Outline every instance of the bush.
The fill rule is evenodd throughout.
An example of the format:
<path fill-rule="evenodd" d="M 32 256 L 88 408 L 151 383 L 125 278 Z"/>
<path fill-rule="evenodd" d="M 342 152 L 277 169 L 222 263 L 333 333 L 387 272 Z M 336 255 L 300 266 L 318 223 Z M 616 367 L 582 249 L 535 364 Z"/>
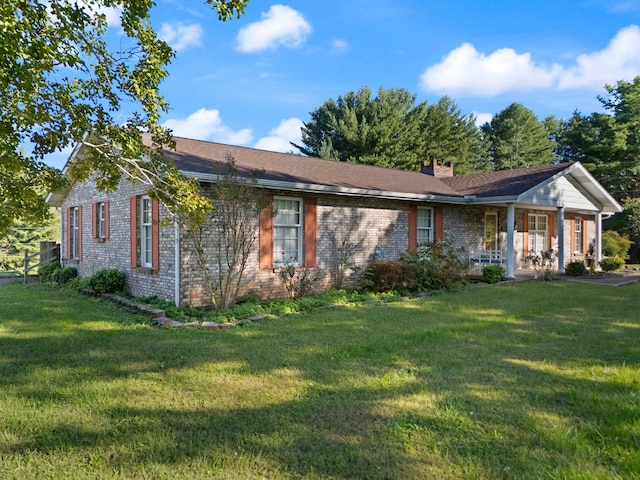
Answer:
<path fill-rule="evenodd" d="M 583 262 L 573 261 L 566 265 L 565 274 L 569 276 L 581 276 L 586 275 L 587 269 Z"/>
<path fill-rule="evenodd" d="M 626 258 L 629 249 L 633 243 L 627 236 L 621 235 L 616 231 L 608 230 L 603 233 L 602 238 L 602 251 L 605 256 L 610 257 L 618 257 L 622 259 Z"/>
<path fill-rule="evenodd" d="M 467 271 L 466 264 L 461 261 L 459 257 L 460 249 L 454 248 L 452 237 L 446 235 L 443 241 L 423 243 L 414 251 L 403 254 L 402 261 L 410 265 L 414 268 L 417 281 L 416 288 L 427 290 L 433 290 L 450 289 L 464 281 L 464 277 Z"/>
<path fill-rule="evenodd" d="M 124 272 L 117 269 L 102 269 L 95 273 L 88 281 L 87 286 L 92 293 L 117 293 L 124 292 L 125 288 L 126 278 Z"/>
<path fill-rule="evenodd" d="M 363 273 L 361 279 L 361 284 L 364 289 L 376 292 L 385 292 L 400 289 L 406 289 L 411 290 L 416 288 L 417 280 L 415 270 L 412 266 L 403 261 L 373 260 L 367 267 Z"/>
<path fill-rule="evenodd" d="M 57 271 L 61 269 L 59 262 L 55 261 L 54 262 L 48 263 L 37 268 L 37 272 L 42 281 L 47 282 L 53 282 L 53 276 Z"/>
<path fill-rule="evenodd" d="M 619 257 L 613 256 L 615 257 L 611 257 L 603 258 L 600 262 L 600 266 L 603 271 L 608 272 L 613 272 L 621 268 L 625 263 L 623 259 Z"/>
<path fill-rule="evenodd" d="M 500 265 L 488 265 L 483 267 L 482 273 L 483 281 L 491 284 L 496 283 L 501 281 L 505 278 L 506 272 L 504 267 Z"/>
<path fill-rule="evenodd" d="M 76 267 L 67 267 L 57 269 L 51 276 L 51 280 L 59 284 L 65 285 L 69 283 L 73 279 L 78 277 L 78 273 Z"/>

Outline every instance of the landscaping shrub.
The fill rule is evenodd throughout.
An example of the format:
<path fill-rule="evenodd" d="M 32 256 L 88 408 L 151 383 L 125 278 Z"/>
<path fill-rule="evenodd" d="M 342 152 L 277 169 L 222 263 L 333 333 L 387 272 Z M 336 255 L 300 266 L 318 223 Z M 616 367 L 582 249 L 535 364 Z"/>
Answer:
<path fill-rule="evenodd" d="M 610 257 L 604 258 L 600 261 L 600 265 L 601 269 L 605 272 L 613 272 L 621 268 L 625 263 L 623 259 L 619 257 L 613 256 L 615 257 Z"/>
<path fill-rule="evenodd" d="M 66 267 L 64 268 L 59 268 L 55 270 L 51 276 L 51 281 L 64 285 L 68 284 L 72 280 L 78 277 L 78 270 L 74 267 Z"/>
<path fill-rule="evenodd" d="M 622 259 L 626 258 L 629 249 L 633 243 L 627 236 L 621 235 L 616 231 L 608 230 L 603 233 L 602 238 L 602 251 L 605 256 L 610 257 L 618 257 Z"/>
<path fill-rule="evenodd" d="M 573 261 L 566 265 L 565 274 L 569 276 L 581 276 L 586 275 L 587 269 L 583 262 Z"/>
<path fill-rule="evenodd" d="M 361 284 L 364 289 L 376 292 L 385 292 L 400 289 L 415 289 L 417 284 L 416 271 L 412 266 L 405 262 L 397 260 L 396 261 L 384 260 L 373 260 L 367 267 L 363 273 L 361 279 Z"/>
<path fill-rule="evenodd" d="M 88 281 L 87 286 L 92 293 L 115 293 L 124 292 L 126 279 L 124 272 L 117 269 L 102 269 L 95 273 Z"/>
<path fill-rule="evenodd" d="M 488 265 L 483 267 L 482 273 L 483 281 L 491 284 L 496 283 L 501 281 L 505 278 L 506 272 L 504 267 L 500 265 Z"/>
<path fill-rule="evenodd" d="M 61 270 L 59 262 L 55 261 L 38 267 L 37 272 L 42 281 L 47 282 L 54 282 L 53 278 L 52 278 L 56 271 Z"/>
<path fill-rule="evenodd" d="M 466 264 L 462 262 L 458 255 L 462 250 L 454 248 L 452 237 L 446 235 L 443 241 L 423 243 L 415 251 L 406 253 L 402 255 L 402 261 L 410 265 L 414 268 L 417 281 L 417 288 L 427 290 L 433 290 L 450 289 L 464 281 L 464 277 L 467 270 Z"/>

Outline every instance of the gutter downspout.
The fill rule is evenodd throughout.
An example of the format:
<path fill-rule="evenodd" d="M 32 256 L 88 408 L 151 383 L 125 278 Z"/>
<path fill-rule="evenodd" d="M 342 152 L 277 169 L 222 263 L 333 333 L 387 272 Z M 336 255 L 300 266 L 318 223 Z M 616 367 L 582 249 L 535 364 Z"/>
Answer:
<path fill-rule="evenodd" d="M 176 306 L 180 306 L 180 257 L 181 259 L 180 250 L 180 230 L 179 223 L 176 216 L 174 226 L 174 302 Z"/>

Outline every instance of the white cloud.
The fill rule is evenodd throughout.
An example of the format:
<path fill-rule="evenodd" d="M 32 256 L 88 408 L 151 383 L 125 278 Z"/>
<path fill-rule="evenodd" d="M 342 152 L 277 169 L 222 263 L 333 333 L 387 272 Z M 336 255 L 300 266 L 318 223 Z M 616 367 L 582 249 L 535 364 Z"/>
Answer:
<path fill-rule="evenodd" d="M 296 150 L 289 142 L 301 144 L 301 130 L 303 123 L 300 119 L 293 117 L 288 119 L 282 120 L 279 126 L 270 131 L 270 135 L 262 138 L 255 144 L 255 148 L 286 153 Z"/>
<path fill-rule="evenodd" d="M 494 96 L 508 92 L 544 89 L 562 90 L 584 88 L 599 90 L 607 83 L 613 83 L 622 79 L 631 80 L 640 73 L 640 28 L 634 24 L 619 31 L 604 50 L 578 56 L 574 65 L 569 66 L 536 64 L 530 53 L 519 53 L 509 48 L 499 49 L 488 55 L 477 51 L 473 45 L 466 43 L 451 52 L 438 64 L 429 67 L 420 75 L 420 86 L 427 91 L 463 95 Z"/>
<path fill-rule="evenodd" d="M 172 130 L 174 135 L 195 139 L 211 141 L 236 145 L 246 145 L 252 142 L 253 137 L 251 129 L 243 129 L 238 131 L 234 131 L 227 126 L 223 124 L 218 110 L 202 108 L 191 114 L 185 119 L 170 119 L 164 122 L 163 126 Z"/>
<path fill-rule="evenodd" d="M 201 39 L 203 31 L 201 26 L 198 24 L 184 25 L 179 23 L 174 25 L 167 23 L 162 23 L 159 33 L 160 38 L 164 40 L 176 51 L 180 51 L 190 46 L 197 46 L 201 45 Z"/>
<path fill-rule="evenodd" d="M 535 65 L 529 53 L 519 54 L 512 49 L 506 48 L 498 50 L 488 55 L 477 51 L 473 45 L 465 43 L 447 55 L 440 63 L 425 69 L 420 78 L 420 84 L 426 90 L 456 94 L 467 94 L 485 96 L 493 96 L 508 91 L 518 90 L 522 91 L 537 88 L 547 88 L 553 85 L 553 81 L 560 67 L 540 67 Z"/>
<path fill-rule="evenodd" d="M 285 5 L 273 5 L 267 13 L 262 13 L 262 20 L 253 23 L 239 31 L 237 38 L 237 50 L 247 53 L 252 53 L 269 49 L 274 49 L 280 46 L 292 48 L 301 45 L 312 31 L 312 27 L 299 12 Z"/>
<path fill-rule="evenodd" d="M 349 45 L 347 41 L 343 39 L 333 39 L 331 43 L 332 45 L 332 51 L 336 53 L 343 53 L 348 50 Z"/>
<path fill-rule="evenodd" d="M 558 80 L 558 88 L 562 90 L 580 88 L 586 88 L 601 89 L 606 83 L 613 84 L 620 79 L 631 80 L 640 73 L 640 28 L 634 24 L 619 31 L 604 50 L 578 56 L 576 60 L 576 65 L 566 70 Z"/>
<path fill-rule="evenodd" d="M 476 119 L 475 124 L 479 127 L 491 121 L 493 117 L 493 113 L 479 112 L 471 112 L 475 115 Z"/>

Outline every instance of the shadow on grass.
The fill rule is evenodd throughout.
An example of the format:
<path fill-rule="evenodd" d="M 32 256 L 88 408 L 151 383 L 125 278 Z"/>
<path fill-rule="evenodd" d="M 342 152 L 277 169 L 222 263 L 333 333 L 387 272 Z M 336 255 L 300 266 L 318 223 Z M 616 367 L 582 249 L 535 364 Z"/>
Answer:
<path fill-rule="evenodd" d="M 310 315 L 296 316 L 225 332 L 159 330 L 133 325 L 109 325 L 96 329 L 91 322 L 105 322 L 102 316 L 56 330 L 45 319 L 36 327 L 15 328 L 0 334 L 0 384 L 23 402 L 76 406 L 83 404 L 78 394 L 98 383 L 123 398 L 95 405 L 97 421 L 89 426 L 71 420 L 1 447 L 4 454 L 54 454 L 62 450 L 92 451 L 105 456 L 107 464 L 117 469 L 132 469 L 134 465 L 175 464 L 204 461 L 230 469 L 238 457 L 259 458 L 277 472 L 294 477 L 381 478 L 424 478 L 425 472 L 440 478 L 503 478 L 578 474 L 600 476 L 615 474 L 632 478 L 640 465 L 638 438 L 640 331 L 633 309 L 623 303 L 638 296 L 638 288 L 597 297 L 598 289 L 558 283 L 506 286 L 475 292 L 458 292 L 411 302 L 343 308 Z M 137 393 L 118 385 L 122 379 L 141 383 Z M 277 382 L 283 369 L 294 377 L 291 384 Z M 523 292 L 537 297 L 519 299 Z M 207 375 L 194 376 L 199 369 Z"/>

